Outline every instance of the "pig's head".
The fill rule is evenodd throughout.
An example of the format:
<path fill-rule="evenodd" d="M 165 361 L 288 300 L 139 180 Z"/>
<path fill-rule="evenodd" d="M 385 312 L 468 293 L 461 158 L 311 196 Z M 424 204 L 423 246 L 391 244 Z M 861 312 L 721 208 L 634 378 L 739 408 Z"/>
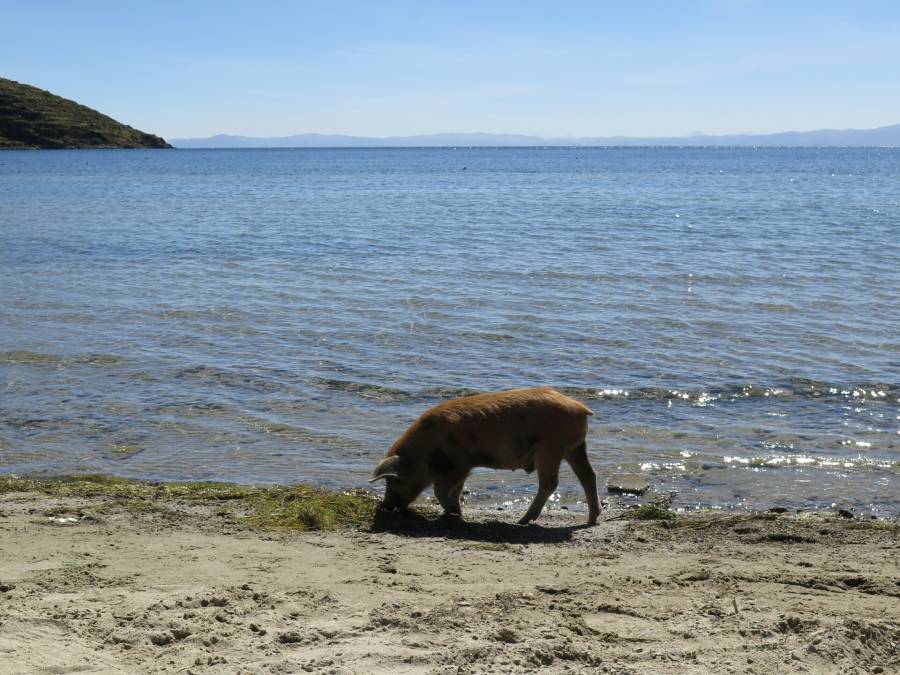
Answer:
<path fill-rule="evenodd" d="M 370 483 L 384 478 L 386 482 L 385 497 L 381 504 L 381 508 L 388 511 L 407 507 L 431 482 L 430 477 L 427 470 L 409 459 L 396 455 L 390 455 L 382 460 L 374 469 Z"/>

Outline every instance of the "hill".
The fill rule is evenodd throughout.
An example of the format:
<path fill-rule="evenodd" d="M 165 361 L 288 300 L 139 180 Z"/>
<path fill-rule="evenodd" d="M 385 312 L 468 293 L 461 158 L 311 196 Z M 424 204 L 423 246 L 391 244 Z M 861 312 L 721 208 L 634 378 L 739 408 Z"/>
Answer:
<path fill-rule="evenodd" d="M 301 134 L 292 136 L 263 138 L 240 136 L 218 135 L 207 138 L 173 139 L 172 144 L 180 148 L 225 148 L 380 147 L 477 147 L 580 146 L 730 146 L 849 147 L 867 146 L 876 147 L 900 147 L 900 124 L 872 129 L 824 130 L 800 132 L 785 132 L 772 134 L 698 135 L 678 137 L 623 137 L 547 138 L 521 135 L 478 133 L 448 133 L 416 136 L 370 137 L 339 135 Z"/>
<path fill-rule="evenodd" d="M 163 138 L 136 130 L 92 109 L 35 87 L 0 77 L 0 148 L 167 148 L 171 147 Z"/>

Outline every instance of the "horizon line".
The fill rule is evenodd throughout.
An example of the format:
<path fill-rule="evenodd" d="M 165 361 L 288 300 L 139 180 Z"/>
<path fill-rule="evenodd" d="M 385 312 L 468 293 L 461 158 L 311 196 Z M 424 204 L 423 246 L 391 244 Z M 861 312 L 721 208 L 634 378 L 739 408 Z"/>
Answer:
<path fill-rule="evenodd" d="M 806 130 L 793 129 L 768 132 L 742 132 L 710 133 L 699 131 L 675 135 L 642 135 L 628 134 L 556 136 L 533 133 L 473 131 L 446 131 L 404 134 L 371 135 L 343 132 L 328 133 L 316 131 L 310 131 L 270 135 L 251 135 L 239 133 L 219 132 L 204 136 L 172 136 L 170 140 L 208 140 L 216 138 L 238 138 L 260 140 L 285 139 L 305 137 L 322 137 L 355 138 L 378 141 L 397 139 L 431 138 L 445 136 L 517 137 L 556 142 L 609 139 L 650 140 L 658 139 L 663 140 L 742 137 L 746 138 L 788 135 L 800 135 L 820 133 L 860 133 L 881 131 L 900 127 L 900 122 L 873 127 L 851 127 L 843 128 L 823 127 Z"/>
<path fill-rule="evenodd" d="M 750 144 L 740 145 L 718 144 L 641 144 L 619 145 L 614 144 L 598 145 L 478 145 L 453 144 L 455 145 L 384 145 L 380 146 L 364 145 L 281 146 L 237 147 L 212 146 L 208 147 L 174 147 L 169 149 L 182 150 L 386 150 L 390 149 L 401 150 L 470 149 L 558 149 L 684 149 L 688 148 L 701 149 L 877 149 L 891 149 L 900 148 L 900 144 L 869 145 L 787 144 Z M 195 139 L 166 139 L 170 142 Z"/>

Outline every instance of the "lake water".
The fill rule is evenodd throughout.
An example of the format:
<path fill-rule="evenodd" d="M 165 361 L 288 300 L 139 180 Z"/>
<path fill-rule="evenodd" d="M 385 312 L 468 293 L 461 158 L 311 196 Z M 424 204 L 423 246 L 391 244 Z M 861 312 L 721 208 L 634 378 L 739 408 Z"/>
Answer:
<path fill-rule="evenodd" d="M 440 399 L 473 391 L 548 384 L 581 399 L 596 411 L 587 444 L 600 478 L 622 471 L 646 473 L 658 492 L 676 491 L 681 506 L 828 508 L 837 503 L 882 516 L 900 514 L 900 149 L 726 149 L 646 148 L 460 149 L 7 152 L 0 154 L 0 471 L 33 474 L 97 471 L 132 477 L 272 483 L 309 481 L 338 488 L 364 486 L 373 466 L 409 422 Z M 500 502 L 528 498 L 535 476 L 480 469 L 471 480 L 472 499 Z M 575 509 L 580 487 L 564 466 L 559 500 Z"/>

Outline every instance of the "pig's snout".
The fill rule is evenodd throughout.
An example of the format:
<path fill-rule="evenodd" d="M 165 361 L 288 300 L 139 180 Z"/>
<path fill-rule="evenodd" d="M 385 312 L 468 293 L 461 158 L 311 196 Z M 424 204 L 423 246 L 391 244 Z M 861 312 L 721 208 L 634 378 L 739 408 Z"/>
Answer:
<path fill-rule="evenodd" d="M 387 493 L 379 506 L 380 510 L 385 511 L 393 511 L 404 507 L 405 505 L 396 493 Z"/>

